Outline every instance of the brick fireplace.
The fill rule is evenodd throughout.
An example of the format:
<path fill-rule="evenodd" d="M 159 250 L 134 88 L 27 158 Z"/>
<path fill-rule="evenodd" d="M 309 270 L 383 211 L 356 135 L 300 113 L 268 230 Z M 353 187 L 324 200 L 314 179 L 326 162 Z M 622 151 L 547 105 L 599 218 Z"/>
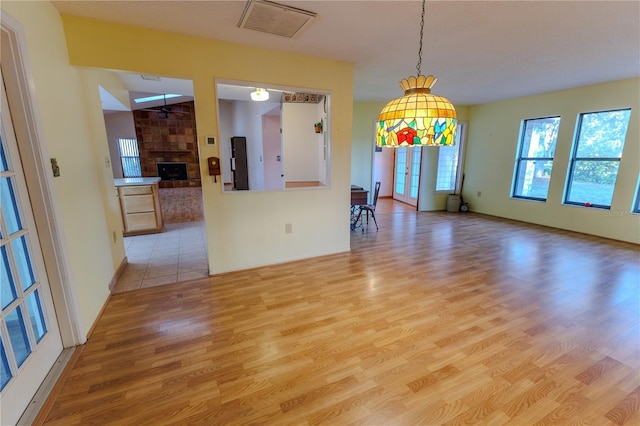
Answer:
<path fill-rule="evenodd" d="M 153 177 L 158 176 L 158 163 L 186 163 L 187 180 L 162 180 L 159 185 L 162 188 L 191 187 L 200 187 L 201 183 L 194 105 L 193 101 L 171 105 L 172 112 L 165 116 L 162 112 L 143 111 L 137 110 L 133 111 L 133 115 L 143 177 Z"/>
<path fill-rule="evenodd" d="M 188 180 L 188 174 L 187 163 L 181 162 L 157 162 L 157 174 L 161 179 L 161 181 L 183 181 Z"/>

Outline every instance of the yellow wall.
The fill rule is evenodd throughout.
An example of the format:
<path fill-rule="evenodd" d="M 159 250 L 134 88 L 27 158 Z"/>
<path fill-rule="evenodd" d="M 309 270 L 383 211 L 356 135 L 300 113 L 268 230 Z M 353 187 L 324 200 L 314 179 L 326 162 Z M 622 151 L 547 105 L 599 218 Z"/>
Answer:
<path fill-rule="evenodd" d="M 70 263 L 72 286 L 75 287 L 85 332 L 89 330 L 108 296 L 108 285 L 114 272 L 109 230 L 104 202 L 105 196 L 101 183 L 104 177 L 104 171 L 97 166 L 96 159 L 100 154 L 95 151 L 94 136 L 86 108 L 81 73 L 69 65 L 61 19 L 54 7 L 49 2 L 25 2 L 3 1 L 1 5 L 2 11 L 21 23 L 24 29 L 33 85 L 35 92 L 34 106 L 41 121 L 41 139 L 49 156 L 57 158 L 62 176 L 53 179 L 54 195 L 63 228 L 62 232 Z"/>
<path fill-rule="evenodd" d="M 458 118 L 467 124 L 466 134 L 464 200 L 469 203 L 472 211 L 640 244 L 640 216 L 630 213 L 640 174 L 640 96 L 640 79 L 632 79 L 475 106 L 457 106 Z M 578 206 L 562 206 L 562 200 L 576 120 L 580 112 L 631 107 L 632 112 L 611 210 L 591 209 Z M 547 203 L 509 198 L 511 188 L 521 120 L 560 114 L 562 118 Z M 371 185 L 371 154 L 372 135 L 371 122 L 385 103 L 354 102 L 352 181 Z M 420 197 L 421 210 L 443 210 L 446 206 L 446 194 L 434 194 L 435 170 L 437 163 L 437 150 L 428 151 L 423 155 L 422 182 Z"/>
<path fill-rule="evenodd" d="M 463 195 L 473 211 L 636 243 L 640 243 L 640 215 L 632 215 L 630 211 L 640 171 L 640 79 L 631 79 L 544 94 L 471 107 L 465 170 L 466 176 Z M 582 112 L 620 108 L 631 107 L 632 111 L 611 210 L 604 210 L 574 206 L 562 205 L 564 191 L 577 117 Z M 561 115 L 561 121 L 547 201 L 541 202 L 512 199 L 510 195 L 521 121 L 525 119 Z"/>
<path fill-rule="evenodd" d="M 374 150 L 374 123 L 386 102 L 353 102 L 353 117 L 351 171 L 351 181 L 352 183 L 363 187 L 371 192 L 373 190 L 372 186 L 372 165 Z M 381 194 L 386 195 L 385 191 L 382 189 L 383 185 L 381 185 Z"/>
<path fill-rule="evenodd" d="M 209 266 L 212 274 L 345 251 L 349 251 L 349 202 L 353 69 L 351 64 L 298 55 L 253 48 L 227 43 L 67 16 L 62 16 L 71 64 L 82 67 L 113 69 L 189 79 L 193 80 L 201 164 L 203 176 L 204 207 L 208 242 Z M 220 180 L 215 184 L 205 170 L 207 156 L 219 156 L 218 147 L 204 146 L 204 135 L 219 135 L 214 88 L 216 78 L 325 90 L 331 92 L 331 156 L 332 166 L 331 187 L 273 192 L 244 192 L 222 193 Z M 285 226 L 291 222 L 293 232 L 285 235 Z"/>
<path fill-rule="evenodd" d="M 123 226 L 117 191 L 114 185 L 109 143 L 107 136 L 105 124 L 98 87 L 99 85 L 106 89 L 111 89 L 115 92 L 122 88 L 122 84 L 114 72 L 95 70 L 85 70 L 79 69 L 79 73 L 82 78 L 84 92 L 85 109 L 88 119 L 87 124 L 91 133 L 90 140 L 93 144 L 96 169 L 99 175 L 100 192 L 102 196 L 102 202 L 105 208 L 105 216 L 110 245 L 112 265 L 115 274 L 125 256 L 123 236 Z"/>

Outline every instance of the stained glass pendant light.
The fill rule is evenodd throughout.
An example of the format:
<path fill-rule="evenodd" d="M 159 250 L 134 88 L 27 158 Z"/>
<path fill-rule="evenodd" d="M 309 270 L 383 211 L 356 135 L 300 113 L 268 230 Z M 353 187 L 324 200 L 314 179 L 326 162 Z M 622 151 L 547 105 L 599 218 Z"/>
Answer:
<path fill-rule="evenodd" d="M 433 146 L 443 146 L 454 145 L 454 139 L 457 121 L 457 115 L 455 109 L 448 99 L 431 94 L 431 89 L 438 79 L 431 75 L 426 77 L 421 74 L 422 50 L 422 42 L 424 26 L 425 6 L 425 0 L 422 1 L 422 10 L 417 70 L 417 77 L 413 76 L 404 79 L 399 83 L 404 92 L 404 96 L 393 100 L 386 104 L 379 115 L 376 127 L 376 146 L 389 147 L 412 146 L 420 145 Z"/>

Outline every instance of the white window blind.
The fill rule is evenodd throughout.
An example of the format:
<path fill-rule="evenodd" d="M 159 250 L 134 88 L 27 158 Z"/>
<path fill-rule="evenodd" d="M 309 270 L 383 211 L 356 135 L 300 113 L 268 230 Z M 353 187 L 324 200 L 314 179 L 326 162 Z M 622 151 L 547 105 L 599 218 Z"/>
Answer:
<path fill-rule="evenodd" d="M 463 137 L 462 138 L 463 128 L 462 124 L 458 124 L 457 126 L 455 138 L 455 145 L 439 147 L 436 183 L 436 191 L 455 191 L 459 172 L 459 158 L 462 151 Z"/>
<path fill-rule="evenodd" d="M 120 138 L 118 140 L 118 144 L 124 177 L 142 177 L 138 147 L 136 139 L 130 139 Z"/>

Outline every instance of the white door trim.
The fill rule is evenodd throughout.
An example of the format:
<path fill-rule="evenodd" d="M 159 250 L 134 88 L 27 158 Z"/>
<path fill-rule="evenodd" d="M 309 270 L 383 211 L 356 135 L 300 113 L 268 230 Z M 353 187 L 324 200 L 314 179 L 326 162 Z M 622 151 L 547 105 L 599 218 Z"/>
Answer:
<path fill-rule="evenodd" d="M 37 226 L 61 335 L 63 346 L 70 347 L 86 343 L 86 334 L 83 326 L 76 292 L 72 280 L 71 270 L 56 195 L 53 184 L 49 157 L 44 140 L 40 117 L 36 105 L 36 95 L 28 58 L 25 32 L 21 24 L 3 11 L 0 16 L 1 44 L 0 59 L 6 86 L 7 97 L 12 110 L 17 112 L 14 118 L 14 127 Z"/>

